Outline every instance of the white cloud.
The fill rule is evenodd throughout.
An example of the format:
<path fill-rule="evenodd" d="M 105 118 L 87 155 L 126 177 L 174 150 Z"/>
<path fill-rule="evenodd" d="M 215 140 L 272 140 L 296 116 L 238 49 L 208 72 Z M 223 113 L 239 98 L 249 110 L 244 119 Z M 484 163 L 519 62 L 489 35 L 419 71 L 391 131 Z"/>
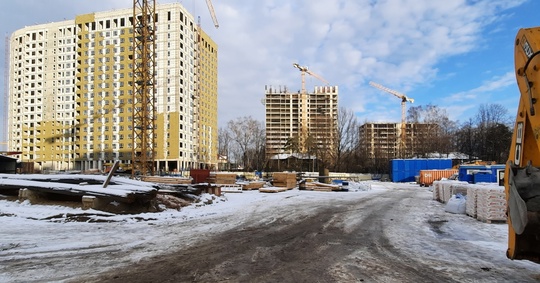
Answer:
<path fill-rule="evenodd" d="M 493 76 L 490 80 L 482 82 L 482 85 L 473 89 L 453 94 L 445 100 L 450 103 L 460 102 L 466 100 L 472 100 L 477 99 L 480 95 L 484 96 L 488 95 L 493 91 L 497 91 L 505 87 L 515 84 L 515 76 L 514 72 L 508 72 L 501 76 Z"/>
<path fill-rule="evenodd" d="M 467 53 L 477 48 L 486 25 L 498 20 L 507 9 L 521 5 L 526 0 L 450 0 L 444 1 L 422 0 L 358 0 L 352 1 L 300 0 L 296 1 L 278 0 L 245 1 L 241 0 L 213 1 L 215 11 L 220 25 L 219 30 L 214 28 L 205 2 L 201 0 L 180 1 L 195 17 L 200 16 L 205 30 L 219 46 L 219 122 L 222 126 L 228 121 L 240 116 L 252 116 L 259 120 L 264 121 L 264 108 L 260 101 L 263 97 L 265 85 L 286 86 L 292 91 L 300 89 L 300 74 L 292 65 L 293 61 L 306 66 L 333 84 L 340 86 L 340 105 L 348 107 L 361 115 L 381 102 L 369 98 L 380 95 L 377 90 L 367 86 L 367 82 L 372 80 L 405 93 L 413 91 L 416 87 L 432 83 L 437 76 L 449 76 L 440 73 L 439 64 L 455 55 Z M 81 0 L 75 1 L 62 0 L 28 1 L 11 1 L 1 14 L 5 33 L 38 22 L 57 21 L 80 14 L 119 8 L 130 8 L 133 4 L 130 0 L 100 1 Z M 383 115 L 397 109 L 387 120 L 400 120 L 399 102 L 377 105 L 382 108 Z M 321 83 L 312 77 L 307 83 L 308 90 Z M 157 3 L 178 2 L 177 0 L 157 0 Z"/>

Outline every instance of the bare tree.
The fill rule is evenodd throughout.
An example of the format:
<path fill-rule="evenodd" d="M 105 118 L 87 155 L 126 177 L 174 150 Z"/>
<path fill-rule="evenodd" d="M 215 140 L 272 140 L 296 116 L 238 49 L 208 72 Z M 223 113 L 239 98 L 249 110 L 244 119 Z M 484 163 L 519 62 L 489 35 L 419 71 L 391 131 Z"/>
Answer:
<path fill-rule="evenodd" d="M 226 167 L 227 168 L 219 168 L 222 169 L 229 170 L 231 166 L 227 166 L 230 164 L 230 158 L 229 152 L 231 144 L 231 137 L 229 132 L 227 128 L 222 128 L 221 126 L 218 130 L 218 154 L 221 156 L 225 157 L 228 163 L 229 163 Z"/>
<path fill-rule="evenodd" d="M 409 108 L 408 115 L 408 121 L 411 123 L 420 123 L 424 124 L 422 131 L 424 134 L 415 138 L 415 142 L 408 143 L 414 145 L 413 154 L 422 156 L 424 157 L 431 153 L 436 152 L 442 154 L 447 154 L 454 151 L 454 134 L 457 128 L 457 122 L 450 120 L 446 111 L 446 110 L 431 104 L 424 106 L 418 106 Z"/>
<path fill-rule="evenodd" d="M 250 162 L 254 159 L 254 152 L 261 149 L 264 144 L 264 130 L 262 122 L 255 120 L 250 116 L 246 117 L 240 117 L 235 120 L 232 120 L 228 122 L 227 126 L 231 136 L 231 139 L 236 147 L 237 158 L 241 161 L 242 166 L 247 170 L 252 170 L 254 165 Z"/>
<path fill-rule="evenodd" d="M 481 104 L 475 117 L 476 117 L 475 124 L 476 128 L 475 133 L 475 143 L 474 151 L 476 156 L 482 160 L 491 161 L 495 161 L 501 163 L 505 163 L 509 146 L 511 142 L 511 131 L 509 125 L 509 116 L 506 108 L 499 104 Z"/>
<path fill-rule="evenodd" d="M 357 149 L 359 141 L 359 124 L 356 116 L 354 112 L 344 107 L 340 107 L 338 114 L 337 148 L 334 164 L 334 171 L 343 171 L 348 172 L 353 158 L 355 149 Z"/>

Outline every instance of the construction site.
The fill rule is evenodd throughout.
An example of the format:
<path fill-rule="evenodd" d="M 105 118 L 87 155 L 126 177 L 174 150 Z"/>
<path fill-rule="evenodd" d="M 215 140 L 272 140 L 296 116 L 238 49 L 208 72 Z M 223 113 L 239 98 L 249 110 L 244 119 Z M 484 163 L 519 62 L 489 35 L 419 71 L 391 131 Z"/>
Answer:
<path fill-rule="evenodd" d="M 265 169 L 219 171 L 220 153 L 218 134 L 218 45 L 203 29 L 199 20 L 180 3 L 159 4 L 151 0 L 134 0 L 131 8 L 75 15 L 73 19 L 28 26 L 16 30 L 6 42 L 7 149 L 0 157 L 0 216 L 3 231 L 0 246 L 0 281 L 10 282 L 537 282 L 540 258 L 538 196 L 537 139 L 535 111 L 540 43 L 540 29 L 522 29 L 511 44 L 516 48 L 516 73 L 522 97 L 507 165 L 488 161 L 455 164 L 455 157 L 430 157 L 440 124 L 407 121 L 407 106 L 416 99 L 372 81 L 368 83 L 400 110 L 401 121 L 353 123 L 354 145 L 349 151 L 374 172 L 329 171 L 342 156 L 339 94 L 348 91 L 348 85 L 333 85 L 320 74 L 331 73 L 323 68 L 312 70 L 302 62 L 293 64 L 301 89 L 268 85 L 264 87 L 265 139 L 258 145 Z M 205 12 L 210 15 L 214 29 L 220 27 L 211 0 L 206 0 Z M 264 16 L 276 17 L 276 7 L 266 5 Z M 320 80 L 321 84 L 308 88 L 308 79 Z M 231 2 L 224 13 L 236 15 Z M 246 157 L 251 149 L 246 147 L 238 155 Z"/>

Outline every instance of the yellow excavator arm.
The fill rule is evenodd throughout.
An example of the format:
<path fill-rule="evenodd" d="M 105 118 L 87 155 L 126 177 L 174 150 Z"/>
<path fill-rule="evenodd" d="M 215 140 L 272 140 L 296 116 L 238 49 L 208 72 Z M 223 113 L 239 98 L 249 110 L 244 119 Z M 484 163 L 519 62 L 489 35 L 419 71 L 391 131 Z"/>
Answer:
<path fill-rule="evenodd" d="M 515 42 L 515 62 L 516 78 L 520 93 L 520 97 L 509 155 L 505 173 L 505 188 L 507 203 L 508 224 L 509 228 L 507 256 L 511 259 L 525 259 L 540 263 L 540 100 L 540 27 L 519 29 Z"/>

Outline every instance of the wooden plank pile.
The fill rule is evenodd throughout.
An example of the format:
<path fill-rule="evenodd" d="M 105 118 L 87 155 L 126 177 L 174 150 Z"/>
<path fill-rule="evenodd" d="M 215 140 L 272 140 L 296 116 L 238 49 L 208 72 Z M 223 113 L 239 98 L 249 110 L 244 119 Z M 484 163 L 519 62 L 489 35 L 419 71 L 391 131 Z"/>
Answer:
<path fill-rule="evenodd" d="M 141 176 L 141 181 L 156 183 L 161 184 L 169 184 L 173 185 L 178 184 L 191 184 L 193 180 L 191 178 L 177 177 L 171 177 L 151 176 L 143 176 L 142 178 Z"/>
<path fill-rule="evenodd" d="M 231 173 L 211 172 L 210 175 L 207 180 L 208 183 L 217 184 L 235 184 L 236 182 L 236 174 L 232 173 Z"/>
<path fill-rule="evenodd" d="M 278 187 L 283 187 L 287 189 L 292 189 L 296 187 L 297 186 L 296 173 L 282 172 L 276 172 L 274 173 L 273 174 L 273 183 L 272 181 L 273 186 Z"/>
<path fill-rule="evenodd" d="M 338 185 L 329 184 L 318 182 L 306 182 L 305 185 L 305 190 L 320 191 L 337 191 L 341 190 L 340 186 Z"/>
<path fill-rule="evenodd" d="M 276 193 L 281 192 L 289 190 L 288 189 L 284 187 L 264 187 L 259 189 L 259 192 L 268 193 Z"/>
<path fill-rule="evenodd" d="M 251 182 L 242 183 L 241 185 L 243 190 L 256 190 L 262 188 L 265 184 L 267 182 L 261 181 L 253 181 Z"/>

